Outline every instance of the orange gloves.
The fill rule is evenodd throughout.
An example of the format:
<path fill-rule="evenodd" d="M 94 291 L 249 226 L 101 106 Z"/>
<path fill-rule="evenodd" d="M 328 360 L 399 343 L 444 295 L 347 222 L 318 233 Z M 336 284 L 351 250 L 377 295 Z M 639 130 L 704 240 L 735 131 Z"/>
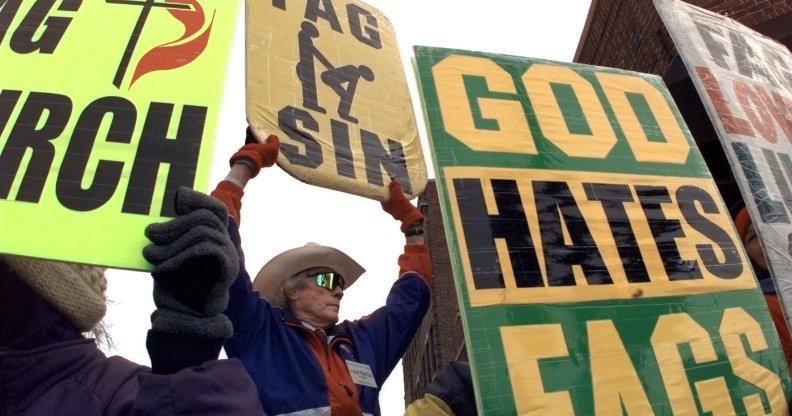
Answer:
<path fill-rule="evenodd" d="M 404 232 L 413 226 L 418 225 L 423 223 L 424 217 L 418 209 L 408 200 L 403 192 L 400 183 L 394 179 L 389 183 L 389 198 L 385 201 L 381 203 L 383 210 L 391 215 L 395 219 L 401 221 L 401 231 Z"/>
<path fill-rule="evenodd" d="M 242 147 L 231 157 L 230 162 L 231 166 L 238 163 L 244 164 L 252 170 L 251 178 L 256 177 L 260 171 L 262 167 L 269 167 L 273 165 L 277 159 L 279 151 L 279 141 L 278 137 L 274 135 L 270 135 L 267 139 L 265 143 L 253 142 L 246 144 Z"/>
<path fill-rule="evenodd" d="M 426 244 L 406 244 L 404 247 L 404 253 L 398 259 L 398 264 L 400 268 L 399 276 L 400 276 L 406 272 L 411 271 L 417 272 L 427 283 L 431 288 L 432 284 L 432 263 Z"/>
<path fill-rule="evenodd" d="M 394 179 L 389 183 L 389 198 L 385 201 L 381 203 L 384 211 L 388 213 L 395 219 L 401 221 L 401 230 L 408 236 L 422 233 L 422 225 L 425 219 L 423 215 L 407 198 L 404 193 L 399 182 Z M 398 259 L 398 264 L 400 268 L 400 276 L 406 272 L 411 271 L 418 272 L 431 287 L 432 281 L 432 265 L 426 244 L 406 244 L 404 247 L 404 252 Z M 417 233 L 413 233 L 417 229 L 421 231 Z"/>

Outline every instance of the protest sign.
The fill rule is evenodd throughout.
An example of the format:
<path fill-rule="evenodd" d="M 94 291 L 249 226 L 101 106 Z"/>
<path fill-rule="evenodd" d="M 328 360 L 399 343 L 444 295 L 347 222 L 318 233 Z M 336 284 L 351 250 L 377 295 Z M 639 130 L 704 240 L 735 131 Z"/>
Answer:
<path fill-rule="evenodd" d="M 173 199 L 179 186 L 206 189 L 227 59 L 237 12 L 237 2 L 228 0 L 94 1 L 62 1 L 26 0 L 5 2 L 0 10 L 0 45 L 3 62 L 0 71 L 0 224 L 6 237 L 0 244 L 0 252 L 139 270 L 151 268 L 141 255 L 141 248 L 148 242 L 143 233 L 145 225 L 174 215 Z"/>
<path fill-rule="evenodd" d="M 784 46 L 727 17 L 678 1 L 656 1 L 655 5 L 677 47 L 722 144 L 733 173 L 760 239 L 789 325 L 789 318 L 792 312 L 792 164 L 792 53 Z"/>
<path fill-rule="evenodd" d="M 247 116 L 249 124 L 261 142 L 271 134 L 277 135 L 282 143 L 278 165 L 296 178 L 307 183 L 379 200 L 387 198 L 390 178 L 398 179 L 409 199 L 417 196 L 426 186 L 427 173 L 408 89 L 393 28 L 388 20 L 375 8 L 356 0 L 247 2 Z"/>
<path fill-rule="evenodd" d="M 416 47 L 416 66 L 427 120 L 441 208 L 481 415 L 546 414 L 558 415 L 627 414 L 786 414 L 790 379 L 775 329 L 726 207 L 669 93 L 659 77 L 620 70 L 469 51 Z"/>

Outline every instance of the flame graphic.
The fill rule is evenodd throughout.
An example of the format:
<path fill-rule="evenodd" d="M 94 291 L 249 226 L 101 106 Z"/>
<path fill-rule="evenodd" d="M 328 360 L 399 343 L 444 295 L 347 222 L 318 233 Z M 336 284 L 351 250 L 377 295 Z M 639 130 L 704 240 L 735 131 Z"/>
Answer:
<path fill-rule="evenodd" d="M 214 19 L 214 12 L 210 22 L 202 32 L 206 20 L 204 12 L 197 0 L 169 0 L 173 3 L 191 4 L 192 10 L 171 9 L 167 11 L 184 26 L 184 34 L 178 39 L 155 47 L 143 55 L 136 68 L 130 83 L 130 88 L 139 78 L 148 73 L 161 70 L 168 70 L 178 68 L 188 64 L 201 55 L 207 46 Z"/>

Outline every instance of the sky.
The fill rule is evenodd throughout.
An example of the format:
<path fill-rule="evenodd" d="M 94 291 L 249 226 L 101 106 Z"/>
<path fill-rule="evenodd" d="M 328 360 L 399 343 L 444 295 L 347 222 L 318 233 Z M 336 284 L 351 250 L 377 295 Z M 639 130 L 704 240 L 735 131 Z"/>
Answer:
<path fill-rule="evenodd" d="M 265 170 L 246 187 L 243 202 L 241 232 L 247 269 L 253 277 L 271 257 L 285 250 L 312 242 L 333 246 L 347 253 L 368 270 L 345 294 L 340 312 L 341 319 L 357 319 L 383 305 L 388 292 L 398 273 L 397 258 L 402 251 L 404 238 L 399 229 L 399 223 L 383 212 L 377 201 L 305 184 L 293 178 L 276 166 Z M 439 0 L 370 0 L 365 2 L 380 10 L 390 21 L 395 30 L 430 178 L 434 178 L 431 157 L 411 62 L 415 45 L 451 48 L 572 62 L 591 0 L 490 0 L 486 2 Z M 152 288 L 150 274 L 128 271 L 108 270 L 108 296 L 109 306 L 105 321 L 115 346 L 110 352 L 148 366 L 149 360 L 145 347 L 145 335 L 150 326 L 149 315 L 155 309 L 151 296 Z M 244 1 L 240 1 L 237 26 L 230 57 L 209 184 L 210 189 L 227 175 L 229 158 L 244 142 L 245 120 L 245 96 Z M 403 415 L 404 406 L 403 373 L 399 364 L 384 386 L 379 397 L 383 416 Z"/>

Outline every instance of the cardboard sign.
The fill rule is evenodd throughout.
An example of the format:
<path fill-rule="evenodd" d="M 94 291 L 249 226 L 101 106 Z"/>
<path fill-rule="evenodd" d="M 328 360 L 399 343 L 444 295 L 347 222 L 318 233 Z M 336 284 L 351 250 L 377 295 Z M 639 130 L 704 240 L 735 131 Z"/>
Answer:
<path fill-rule="evenodd" d="M 151 268 L 140 253 L 147 240 L 143 233 L 145 225 L 174 215 L 173 200 L 179 186 L 206 188 L 225 70 L 237 9 L 236 0 L 100 1 L 65 0 L 61 1 L 27 0 L 5 3 L 0 10 L 0 86 L 0 227 L 6 236 L 0 243 L 0 252 L 139 270 Z"/>
<path fill-rule="evenodd" d="M 409 198 L 417 197 L 427 184 L 427 173 L 410 98 L 394 32 L 388 20 L 375 8 L 356 0 L 290 1 L 247 2 L 247 116 L 250 126 L 262 142 L 272 133 L 280 137 L 281 149 L 277 164 L 293 176 L 307 183 L 379 200 L 387 199 L 389 178 L 396 178 Z"/>
<path fill-rule="evenodd" d="M 727 211 L 689 132 L 662 81 L 656 76 L 611 69 L 468 51 L 416 47 L 416 65 L 426 114 L 442 212 L 475 382 L 480 414 L 622 415 L 786 413 L 789 376 L 774 326 Z"/>
<path fill-rule="evenodd" d="M 789 325 L 792 310 L 792 53 L 784 46 L 726 17 L 677 1 L 655 1 L 656 6 L 687 68 L 724 148 L 735 178 L 759 236 Z"/>

